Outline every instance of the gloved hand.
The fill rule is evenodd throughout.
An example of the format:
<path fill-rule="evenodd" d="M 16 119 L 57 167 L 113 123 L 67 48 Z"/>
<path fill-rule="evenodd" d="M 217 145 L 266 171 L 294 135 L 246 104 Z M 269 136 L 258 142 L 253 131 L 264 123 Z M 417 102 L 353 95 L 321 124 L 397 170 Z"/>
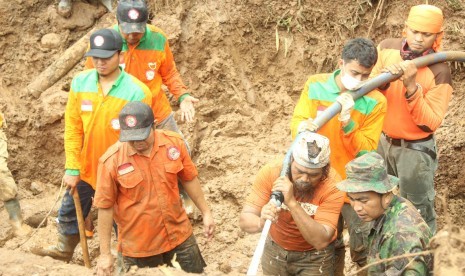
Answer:
<path fill-rule="evenodd" d="M 300 133 L 304 131 L 309 131 L 316 132 L 317 128 L 318 130 L 318 125 L 317 125 L 314 123 L 312 118 L 310 118 L 306 120 L 301 122 L 298 127 L 297 132 Z"/>
<path fill-rule="evenodd" d="M 354 106 L 354 101 L 352 97 L 353 96 L 348 93 L 343 93 L 336 98 L 336 101 L 341 104 L 342 108 L 342 109 L 338 118 L 343 124 L 348 122 L 350 120 L 350 116 Z"/>

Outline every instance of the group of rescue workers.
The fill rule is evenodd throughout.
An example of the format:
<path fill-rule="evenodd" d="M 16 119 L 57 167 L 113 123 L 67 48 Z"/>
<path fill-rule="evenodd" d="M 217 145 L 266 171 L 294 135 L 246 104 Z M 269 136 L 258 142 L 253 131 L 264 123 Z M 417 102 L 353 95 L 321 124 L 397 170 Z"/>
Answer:
<path fill-rule="evenodd" d="M 240 229 L 249 233 L 261 232 L 267 219 L 273 221 L 266 243 L 261 263 L 264 275 L 343 275 L 345 250 L 342 235 L 344 221 L 348 228 L 351 259 L 360 266 L 405 253 L 420 253 L 427 249 L 429 240 L 436 231 L 434 176 L 438 164 L 434 133 L 444 118 L 452 92 L 450 71 L 447 64 L 440 63 L 417 69 L 412 59 L 440 51 L 443 34 L 443 15 L 440 9 L 429 4 L 411 7 L 401 38 L 384 40 L 376 47 L 370 39 L 356 38 L 345 43 L 337 70 L 332 73 L 309 76 L 295 109 L 291 123 L 292 139 L 298 137 L 292 150 L 288 176 L 279 176 L 283 166 L 283 158 L 269 163 L 259 170 L 239 218 Z M 196 167 L 191 159 L 188 146 L 176 123 L 168 100 L 160 85 L 165 84 L 180 104 L 181 119 L 190 121 L 194 118 L 197 99 L 189 94 L 179 75 L 165 34 L 158 28 L 149 24 L 147 4 L 142 0 L 120 0 L 117 7 L 117 24 L 111 28 L 98 30 L 91 35 L 85 70 L 73 77 L 65 113 L 65 167 L 64 184 L 68 187 L 58 213 L 58 241 L 56 245 L 32 249 L 33 253 L 70 262 L 79 240 L 79 233 L 73 193 L 79 193 L 84 218 L 88 215 L 93 204 L 98 210 L 98 230 L 100 242 L 100 255 L 97 267 L 98 275 L 112 275 L 114 261 L 111 251 L 111 234 L 114 227 L 118 242 L 117 271 L 122 274 L 132 267 L 155 267 L 163 264 L 172 265 L 173 257 L 185 272 L 202 273 L 206 264 L 199 250 L 190 221 L 180 199 L 180 188 L 184 189 L 202 214 L 205 238 L 209 241 L 214 237 L 215 223 L 201 188 Z M 0 194 L 16 235 L 23 235 L 30 231 L 22 221 L 16 185 L 7 166 L 6 136 L 2 129 L 6 124 L 0 113 Z M 432 256 L 425 254 L 373 264 L 366 270 L 373 275 L 427 275 L 432 268 Z M 392 81 L 354 101 L 349 91 L 359 89 L 366 80 L 382 72 L 402 75 L 399 79 Z M 336 101 L 342 106 L 340 114 L 320 128 L 312 120 Z M 269 201 L 271 193 L 278 191 L 284 195 L 284 202 L 280 208 Z"/>

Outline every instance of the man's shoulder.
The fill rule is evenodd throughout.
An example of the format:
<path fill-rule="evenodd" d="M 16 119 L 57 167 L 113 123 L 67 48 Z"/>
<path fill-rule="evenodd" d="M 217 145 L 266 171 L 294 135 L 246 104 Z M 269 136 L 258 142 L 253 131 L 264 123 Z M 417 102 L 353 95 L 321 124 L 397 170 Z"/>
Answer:
<path fill-rule="evenodd" d="M 307 80 L 307 84 L 320 82 L 323 83 L 327 82 L 330 78 L 332 75 L 332 73 L 319 73 L 321 74 L 316 74 L 309 76 Z"/>
<path fill-rule="evenodd" d="M 376 104 L 385 104 L 387 103 L 387 99 L 386 98 L 382 93 L 377 90 L 373 90 L 371 91 L 365 95 L 364 96 L 372 99 L 376 101 Z"/>
<path fill-rule="evenodd" d="M 93 69 L 87 69 L 80 72 L 75 75 L 71 83 L 71 88 L 73 91 L 90 90 L 95 91 L 97 90 L 98 74 L 96 73 L 96 69 L 92 68 Z"/>
<path fill-rule="evenodd" d="M 164 51 L 168 39 L 166 35 L 160 28 L 156 27 L 153 25 L 148 24 L 147 27 L 148 32 L 146 35 L 146 39 L 136 48 L 140 50 L 145 50 Z"/>
<path fill-rule="evenodd" d="M 422 236 L 428 236 L 430 232 L 428 227 L 426 223 L 418 212 L 412 204 L 407 200 L 401 197 L 397 197 L 395 203 L 387 215 L 388 217 L 385 222 L 386 229 L 389 231 L 395 232 L 396 235 L 407 235 L 412 234 Z"/>
<path fill-rule="evenodd" d="M 101 163 L 105 163 L 106 162 L 113 156 L 117 153 L 123 148 L 124 145 L 125 144 L 118 141 L 107 149 L 105 153 L 99 158 L 99 162 Z"/>
<path fill-rule="evenodd" d="M 382 50 L 401 50 L 402 40 L 401 38 L 387 38 L 389 39 L 385 39 L 379 43 L 379 49 Z"/>
<path fill-rule="evenodd" d="M 162 129 L 156 129 L 155 132 L 156 138 L 154 139 L 158 139 L 164 144 L 170 144 L 179 145 L 184 143 L 182 136 L 178 133 L 173 131 Z"/>

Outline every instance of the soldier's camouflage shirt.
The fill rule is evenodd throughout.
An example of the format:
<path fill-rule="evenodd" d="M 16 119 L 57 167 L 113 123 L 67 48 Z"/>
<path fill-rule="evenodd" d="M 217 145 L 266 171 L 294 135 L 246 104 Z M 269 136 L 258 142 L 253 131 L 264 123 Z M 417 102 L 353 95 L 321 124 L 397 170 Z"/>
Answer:
<path fill-rule="evenodd" d="M 379 260 L 388 258 L 408 253 L 420 252 L 425 250 L 432 235 L 429 228 L 415 208 L 408 200 L 394 195 L 389 207 L 383 215 L 375 221 L 368 238 L 369 250 L 367 261 L 369 264 Z M 370 267 L 368 270 L 369 275 L 427 275 L 432 265 L 432 261 L 431 254 L 427 256 L 417 256 L 412 262 L 412 257 L 400 259 Z"/>

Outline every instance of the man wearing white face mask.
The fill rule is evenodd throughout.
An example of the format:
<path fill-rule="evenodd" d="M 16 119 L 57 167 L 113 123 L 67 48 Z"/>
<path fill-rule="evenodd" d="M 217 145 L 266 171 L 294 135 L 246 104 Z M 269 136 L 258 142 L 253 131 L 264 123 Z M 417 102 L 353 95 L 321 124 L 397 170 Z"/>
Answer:
<path fill-rule="evenodd" d="M 385 97 L 379 91 L 372 91 L 354 102 L 351 95 L 345 92 L 358 88 L 369 76 L 377 60 L 377 54 L 376 47 L 371 40 L 363 38 L 357 38 L 347 42 L 343 49 L 338 69 L 332 73 L 311 75 L 305 85 L 299 100 L 295 108 L 291 123 L 291 131 L 293 140 L 300 131 L 307 130 L 314 131 L 318 128 L 313 123 L 313 119 L 336 101 L 341 104 L 342 109 L 338 117 L 333 118 L 318 130 L 318 133 L 329 138 L 331 149 L 331 165 L 336 169 L 343 179 L 345 179 L 345 164 L 369 151 L 376 151 L 382 128 L 387 106 Z M 366 256 L 363 235 L 368 235 L 369 227 L 361 222 L 350 205 L 347 196 L 341 213 L 349 227 L 351 254 L 352 260 L 361 266 L 366 262 Z M 336 275 L 340 274 L 344 266 L 344 251 L 343 244 L 336 259 Z M 342 232 L 342 220 L 340 220 L 340 227 L 337 231 Z"/>

